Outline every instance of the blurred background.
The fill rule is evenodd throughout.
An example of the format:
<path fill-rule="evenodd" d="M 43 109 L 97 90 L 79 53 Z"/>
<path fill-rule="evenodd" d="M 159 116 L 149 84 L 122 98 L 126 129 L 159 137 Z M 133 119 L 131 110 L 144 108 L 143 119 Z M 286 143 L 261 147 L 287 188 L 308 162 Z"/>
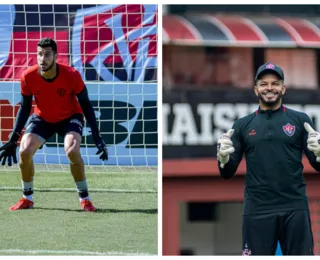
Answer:
<path fill-rule="evenodd" d="M 287 91 L 284 101 L 286 106 L 307 113 L 312 119 L 317 129 L 320 130 L 320 75 L 320 18 L 320 6 L 314 5 L 165 5 L 163 9 L 163 180 L 163 255 L 241 255 L 242 206 L 243 202 L 244 178 L 246 167 L 243 159 L 235 177 L 225 182 L 219 175 L 216 158 L 216 146 L 218 138 L 233 125 L 234 121 L 258 109 L 258 101 L 253 92 L 254 76 L 258 67 L 266 62 L 273 62 L 284 69 Z M 315 247 L 315 254 L 320 254 L 320 176 L 310 166 L 307 160 L 303 158 L 305 178 L 307 185 Z M 282 254 L 279 247 L 276 254 Z"/>

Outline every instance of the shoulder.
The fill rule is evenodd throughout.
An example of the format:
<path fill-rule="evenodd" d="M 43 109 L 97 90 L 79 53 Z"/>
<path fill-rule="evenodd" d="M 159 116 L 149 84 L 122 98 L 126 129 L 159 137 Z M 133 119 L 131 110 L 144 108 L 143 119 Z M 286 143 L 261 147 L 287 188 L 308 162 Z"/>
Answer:
<path fill-rule="evenodd" d="M 74 93 L 77 94 L 81 92 L 83 90 L 84 86 L 84 82 L 82 78 L 80 73 L 74 68 L 63 64 L 58 64 L 59 68 L 59 72 L 64 79 L 64 80 L 68 82 L 70 81 L 73 83 L 69 85 L 72 90 L 73 88 Z"/>
<path fill-rule="evenodd" d="M 252 119 L 256 117 L 256 112 L 255 112 L 248 114 L 248 115 L 241 118 L 240 118 L 234 122 L 234 127 L 237 128 L 241 129 L 243 127 L 249 124 L 252 120 Z"/>
<path fill-rule="evenodd" d="M 70 66 L 64 64 L 58 63 L 59 68 L 59 72 L 60 72 L 68 76 L 71 76 L 76 77 L 81 76 L 79 72 L 74 68 Z"/>
<path fill-rule="evenodd" d="M 38 65 L 32 65 L 34 66 L 30 67 L 23 72 L 21 76 L 21 78 L 25 78 L 23 79 L 31 77 L 35 75 L 37 75 L 38 69 Z"/>
<path fill-rule="evenodd" d="M 311 119 L 310 118 L 306 113 L 295 110 L 285 107 L 287 115 L 292 118 L 295 119 L 296 119 L 303 123 L 306 122 L 311 122 Z"/>
<path fill-rule="evenodd" d="M 238 138 L 242 138 L 244 136 L 244 132 L 245 132 L 247 127 L 255 116 L 256 116 L 256 112 L 254 112 L 235 121 L 232 128 L 234 129 L 234 134 L 235 138 L 238 137 Z"/>

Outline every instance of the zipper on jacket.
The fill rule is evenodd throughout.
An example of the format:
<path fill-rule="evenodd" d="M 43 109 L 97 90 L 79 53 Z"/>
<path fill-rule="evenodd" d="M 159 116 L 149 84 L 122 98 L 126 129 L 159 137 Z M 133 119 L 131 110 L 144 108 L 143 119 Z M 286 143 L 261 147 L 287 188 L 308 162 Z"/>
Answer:
<path fill-rule="evenodd" d="M 268 139 L 271 140 L 272 139 L 271 126 L 271 112 L 273 111 L 268 111 Z"/>

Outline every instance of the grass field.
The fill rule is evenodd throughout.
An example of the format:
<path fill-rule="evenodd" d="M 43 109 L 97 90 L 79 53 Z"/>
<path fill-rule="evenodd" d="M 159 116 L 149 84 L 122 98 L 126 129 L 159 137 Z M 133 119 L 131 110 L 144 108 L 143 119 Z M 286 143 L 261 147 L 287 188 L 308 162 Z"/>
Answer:
<path fill-rule="evenodd" d="M 34 183 L 35 190 L 34 195 L 34 209 L 9 212 L 8 208 L 17 202 L 22 197 L 19 172 L 0 172 L 1 183 L 0 188 L 1 195 L 0 210 L 1 227 L 0 238 L 0 255 L 29 255 L 33 254 L 42 255 L 152 255 L 157 254 L 157 178 L 156 172 L 144 173 L 87 173 L 87 178 L 91 199 L 99 211 L 92 213 L 81 211 L 74 183 L 70 173 L 36 172 Z"/>

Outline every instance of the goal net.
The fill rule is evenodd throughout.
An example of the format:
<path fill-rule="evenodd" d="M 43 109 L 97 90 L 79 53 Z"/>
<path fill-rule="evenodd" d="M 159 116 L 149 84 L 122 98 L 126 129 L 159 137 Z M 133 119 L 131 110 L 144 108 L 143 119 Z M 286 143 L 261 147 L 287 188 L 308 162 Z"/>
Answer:
<path fill-rule="evenodd" d="M 22 72 L 27 68 L 36 64 L 36 50 L 39 39 L 46 37 L 52 38 L 57 42 L 58 50 L 58 62 L 72 66 L 79 71 L 88 89 L 90 99 L 93 105 L 102 137 L 108 146 L 109 158 L 108 162 L 102 162 L 95 154 L 97 150 L 94 144 L 89 126 L 85 124 L 81 152 L 87 168 L 96 171 L 149 170 L 156 168 L 158 159 L 157 154 L 157 5 L 0 5 L 0 119 L 1 143 L 6 142 L 9 134 L 12 130 L 21 99 L 19 78 Z M 65 154 L 63 144 L 63 138 L 54 134 L 34 156 L 34 161 L 39 169 L 54 171 L 64 171 L 69 169 L 69 161 Z M 5 170 L 16 169 L 15 167 L 4 167 Z"/>

